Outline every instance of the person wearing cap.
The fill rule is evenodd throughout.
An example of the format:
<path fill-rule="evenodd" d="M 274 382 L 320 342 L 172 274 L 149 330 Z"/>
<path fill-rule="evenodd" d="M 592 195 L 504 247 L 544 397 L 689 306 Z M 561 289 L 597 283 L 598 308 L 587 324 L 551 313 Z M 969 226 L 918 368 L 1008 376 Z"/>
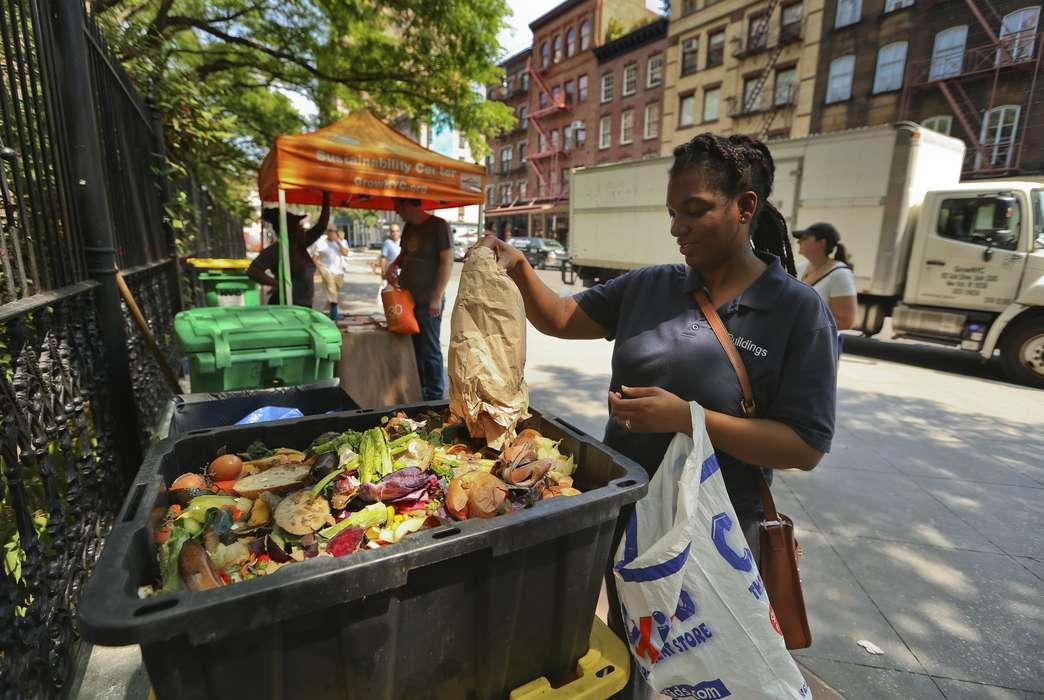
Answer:
<path fill-rule="evenodd" d="M 836 228 L 828 223 L 816 223 L 803 230 L 795 232 L 794 236 L 799 242 L 798 251 L 807 261 L 797 265 L 798 276 L 801 280 L 814 288 L 827 304 L 835 320 L 838 330 L 846 330 L 852 327 L 857 311 L 857 293 L 853 269 Z"/>
<path fill-rule="evenodd" d="M 411 291 L 415 304 L 414 312 L 420 331 L 412 337 L 424 401 L 444 399 L 445 390 L 444 367 L 440 341 L 440 332 L 445 290 L 452 272 L 453 252 L 448 221 L 422 210 L 420 199 L 400 198 L 395 200 L 395 211 L 405 222 L 402 235 L 401 253 L 387 268 L 385 276 L 389 283 Z"/>
<path fill-rule="evenodd" d="M 305 229 L 303 224 L 307 214 L 287 212 L 287 226 L 290 245 L 289 258 L 293 304 L 311 308 L 314 300 L 316 265 L 308 249 L 320 238 L 326 229 L 330 219 L 330 194 L 324 191 L 322 209 L 318 222 L 311 229 Z M 278 240 L 262 250 L 247 269 L 248 276 L 263 286 L 272 287 L 268 303 L 278 303 L 278 290 L 279 244 Z M 279 227 L 279 208 L 268 208 L 263 211 L 262 220 L 270 224 L 278 233 Z"/>

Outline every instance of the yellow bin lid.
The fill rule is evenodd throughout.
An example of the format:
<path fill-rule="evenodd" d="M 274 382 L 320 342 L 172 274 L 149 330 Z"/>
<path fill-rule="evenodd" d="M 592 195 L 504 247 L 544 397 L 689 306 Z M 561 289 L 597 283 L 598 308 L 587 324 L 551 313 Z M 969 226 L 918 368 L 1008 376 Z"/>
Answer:
<path fill-rule="evenodd" d="M 227 259 L 205 258 L 189 258 L 185 261 L 193 267 L 197 269 L 222 270 L 244 270 L 249 267 L 251 261 L 247 259 Z"/>

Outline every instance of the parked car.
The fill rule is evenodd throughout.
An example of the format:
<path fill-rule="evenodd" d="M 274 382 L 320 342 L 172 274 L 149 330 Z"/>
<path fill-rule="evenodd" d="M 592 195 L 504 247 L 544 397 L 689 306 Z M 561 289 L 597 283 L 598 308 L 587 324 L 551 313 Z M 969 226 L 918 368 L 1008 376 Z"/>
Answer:
<path fill-rule="evenodd" d="M 508 242 L 523 252 L 530 264 L 536 269 L 553 268 L 560 268 L 568 256 L 567 251 L 558 240 L 539 237 L 512 237 Z"/>
<path fill-rule="evenodd" d="M 459 262 L 463 260 L 469 248 L 477 242 L 477 236 L 473 234 L 454 234 L 452 238 L 452 245 L 454 253 L 454 260 Z"/>

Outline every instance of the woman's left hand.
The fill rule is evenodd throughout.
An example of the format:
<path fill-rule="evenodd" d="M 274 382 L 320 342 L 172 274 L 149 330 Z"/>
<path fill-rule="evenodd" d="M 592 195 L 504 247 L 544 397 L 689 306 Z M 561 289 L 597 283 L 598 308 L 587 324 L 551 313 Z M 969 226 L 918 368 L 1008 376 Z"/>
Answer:
<path fill-rule="evenodd" d="M 628 431 L 638 433 L 671 433 L 680 432 L 688 435 L 692 435 L 691 415 L 688 403 L 679 397 L 659 387 L 621 387 L 621 392 L 609 391 L 609 401 L 613 418 Z"/>

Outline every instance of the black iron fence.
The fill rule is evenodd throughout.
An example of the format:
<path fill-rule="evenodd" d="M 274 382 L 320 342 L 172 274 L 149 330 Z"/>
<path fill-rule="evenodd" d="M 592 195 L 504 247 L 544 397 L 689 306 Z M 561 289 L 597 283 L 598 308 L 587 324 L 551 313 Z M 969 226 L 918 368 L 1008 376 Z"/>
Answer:
<path fill-rule="evenodd" d="M 0 181 L 2 200 L 0 235 L 0 697 L 60 697 L 69 680 L 78 646 L 74 623 L 79 592 L 99 552 L 101 544 L 170 393 L 118 293 L 115 276 L 119 268 L 171 366 L 179 365 L 172 324 L 182 305 L 177 242 L 164 212 L 170 199 L 160 122 L 116 60 L 79 0 L 0 0 Z M 239 257 L 243 254 L 241 224 L 197 192 L 191 244 L 181 252 Z"/>

